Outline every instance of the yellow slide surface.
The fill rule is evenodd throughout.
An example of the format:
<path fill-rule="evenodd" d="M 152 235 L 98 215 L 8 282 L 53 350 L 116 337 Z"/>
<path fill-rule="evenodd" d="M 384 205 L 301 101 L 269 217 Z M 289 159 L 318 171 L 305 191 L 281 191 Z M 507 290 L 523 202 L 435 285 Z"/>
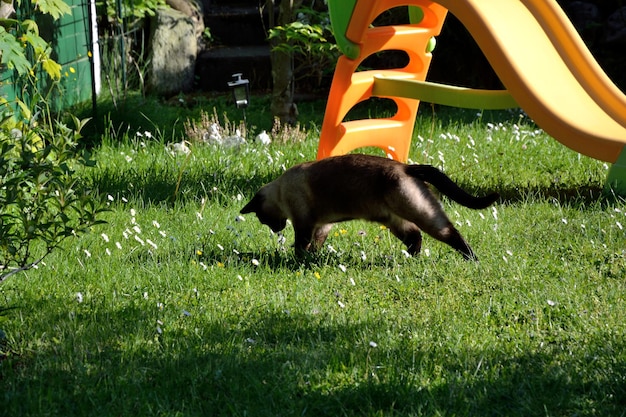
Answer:
<path fill-rule="evenodd" d="M 574 27 L 554 0 L 435 0 L 456 16 L 467 28 L 482 50 L 503 83 L 514 99 L 541 128 L 561 143 L 578 152 L 603 161 L 614 163 L 626 145 L 626 97 L 610 80 L 587 49 Z"/>

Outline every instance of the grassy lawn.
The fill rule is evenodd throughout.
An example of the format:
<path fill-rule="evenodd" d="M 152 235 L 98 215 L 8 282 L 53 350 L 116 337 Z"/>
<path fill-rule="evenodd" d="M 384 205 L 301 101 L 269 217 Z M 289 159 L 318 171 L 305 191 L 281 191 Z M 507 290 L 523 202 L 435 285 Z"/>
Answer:
<path fill-rule="evenodd" d="M 295 143 L 247 146 L 233 150 L 194 145 L 190 156 L 169 154 L 165 142 L 181 136 L 183 117 L 199 117 L 197 109 L 142 106 L 147 124 L 105 131 L 94 147 L 98 166 L 80 173 L 109 202 L 108 223 L 51 255 L 40 268 L 15 276 L 0 287 L 0 304 L 16 307 L 0 317 L 0 326 L 6 335 L 0 367 L 0 416 L 356 416 L 464 415 L 551 416 L 624 415 L 626 408 L 626 202 L 601 193 L 608 166 L 564 148 L 518 114 L 424 109 L 417 123 L 410 160 L 437 165 L 472 193 L 499 192 L 503 197 L 489 210 L 471 211 L 444 199 L 445 208 L 480 259 L 479 263 L 465 262 L 458 253 L 426 236 L 421 257 L 405 257 L 402 244 L 376 224 L 354 222 L 337 225 L 322 252 L 305 265 L 292 256 L 293 230 L 287 229 L 284 242 L 252 216 L 239 217 L 239 210 L 258 188 L 295 163 L 315 158 L 323 104 L 301 106 L 307 138 Z M 266 106 L 249 109 L 248 122 L 268 131 Z M 172 112 L 178 124 L 162 115 Z"/>

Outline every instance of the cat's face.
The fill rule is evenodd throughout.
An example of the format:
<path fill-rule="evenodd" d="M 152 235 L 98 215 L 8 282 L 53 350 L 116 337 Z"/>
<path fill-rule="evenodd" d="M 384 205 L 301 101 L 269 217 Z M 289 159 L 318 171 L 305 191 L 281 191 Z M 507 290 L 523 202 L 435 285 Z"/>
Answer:
<path fill-rule="evenodd" d="M 240 214 L 255 213 L 259 221 L 263 224 L 268 226 L 273 232 L 277 233 L 283 230 L 286 226 L 287 222 L 287 218 L 283 215 L 281 210 L 267 198 L 264 195 L 260 190 L 247 205 L 241 209 Z"/>

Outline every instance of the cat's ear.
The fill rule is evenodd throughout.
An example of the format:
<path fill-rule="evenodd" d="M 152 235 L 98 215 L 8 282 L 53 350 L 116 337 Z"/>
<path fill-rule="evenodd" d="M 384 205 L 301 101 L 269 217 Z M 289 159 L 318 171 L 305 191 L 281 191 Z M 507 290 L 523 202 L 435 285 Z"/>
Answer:
<path fill-rule="evenodd" d="M 241 209 L 240 213 L 243 214 L 255 212 L 254 213 L 261 211 L 262 205 L 264 198 L 260 193 L 258 193 Z"/>

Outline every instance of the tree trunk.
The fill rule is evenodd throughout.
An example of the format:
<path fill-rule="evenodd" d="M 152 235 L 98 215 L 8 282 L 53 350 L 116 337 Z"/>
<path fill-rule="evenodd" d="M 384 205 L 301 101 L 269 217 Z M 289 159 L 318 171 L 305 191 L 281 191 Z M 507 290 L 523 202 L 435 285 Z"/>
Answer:
<path fill-rule="evenodd" d="M 271 58 L 272 74 L 273 84 L 271 110 L 274 116 L 280 119 L 281 123 L 287 123 L 292 124 L 296 122 L 297 116 L 297 109 L 293 99 L 294 88 L 293 67 L 293 58 L 292 54 L 278 51 L 271 51 Z M 302 5 L 302 0 L 283 0 L 280 2 L 277 23 L 278 26 L 286 25 L 295 21 L 295 11 Z M 287 40 L 280 38 L 272 41 L 271 47 L 282 42 L 287 42 Z"/>
<path fill-rule="evenodd" d="M 0 2 L 0 18 L 5 19 L 9 18 L 13 15 L 15 11 L 13 3 L 13 0 L 3 0 L 1 1 Z"/>

